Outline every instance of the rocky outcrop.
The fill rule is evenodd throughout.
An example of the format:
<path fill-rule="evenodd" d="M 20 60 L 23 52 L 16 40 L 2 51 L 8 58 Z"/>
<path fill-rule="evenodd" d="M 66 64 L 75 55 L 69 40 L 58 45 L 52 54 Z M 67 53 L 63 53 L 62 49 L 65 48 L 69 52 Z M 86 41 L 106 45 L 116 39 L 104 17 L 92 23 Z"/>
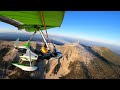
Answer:
<path fill-rule="evenodd" d="M 60 45 L 56 45 L 57 48 L 62 52 L 63 56 L 60 60 L 61 64 L 61 66 L 59 70 L 56 74 L 54 72 L 55 68 L 58 63 L 58 61 L 57 59 L 51 60 L 50 65 L 50 69 L 47 73 L 46 71 L 46 79 L 112 79 L 110 78 L 115 79 L 115 78 L 119 79 L 120 77 L 120 56 L 117 55 L 111 51 L 109 49 L 95 46 L 91 47 L 76 43 L 68 43 L 70 44 Z M 13 53 L 14 46 L 14 42 L 6 41 L 0 41 L 0 78 L 5 79 L 17 79 L 21 78 L 26 79 L 31 79 L 30 74 L 32 73 L 23 71 L 22 70 L 15 67 L 11 64 L 12 60 L 20 59 L 19 58 L 16 51 Z M 31 44 L 35 49 L 35 42 L 31 42 Z M 19 45 L 21 45 L 25 43 L 26 42 L 20 42 Z M 45 60 L 45 61 L 47 65 L 48 60 Z M 40 73 L 36 72 L 37 75 L 40 75 L 38 74 Z M 114 58 L 108 58 L 112 56 Z M 50 46 L 52 47 L 51 43 Z"/>

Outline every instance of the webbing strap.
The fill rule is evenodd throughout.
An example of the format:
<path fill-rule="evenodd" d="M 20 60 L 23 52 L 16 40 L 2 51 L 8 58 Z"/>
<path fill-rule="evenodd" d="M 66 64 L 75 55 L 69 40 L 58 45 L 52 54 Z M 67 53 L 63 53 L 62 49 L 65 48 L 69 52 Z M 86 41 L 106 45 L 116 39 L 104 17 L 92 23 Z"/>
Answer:
<path fill-rule="evenodd" d="M 41 12 L 42 22 L 44 26 L 44 30 L 46 31 L 46 35 L 49 42 L 50 43 L 51 42 L 49 38 L 48 39 L 48 35 L 46 27 L 45 21 L 43 13 L 43 11 L 39 11 Z"/>

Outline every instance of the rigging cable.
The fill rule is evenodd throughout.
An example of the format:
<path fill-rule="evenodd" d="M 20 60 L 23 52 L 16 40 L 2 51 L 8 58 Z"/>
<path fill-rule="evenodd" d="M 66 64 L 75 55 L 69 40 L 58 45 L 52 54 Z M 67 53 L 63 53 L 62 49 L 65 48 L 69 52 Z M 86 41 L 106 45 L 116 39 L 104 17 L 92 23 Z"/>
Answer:
<path fill-rule="evenodd" d="M 44 30 L 46 31 L 46 36 L 49 42 L 50 43 L 51 43 L 50 39 L 49 39 L 46 27 L 45 21 L 43 13 L 43 11 L 39 11 L 41 12 L 42 22 L 44 26 Z"/>

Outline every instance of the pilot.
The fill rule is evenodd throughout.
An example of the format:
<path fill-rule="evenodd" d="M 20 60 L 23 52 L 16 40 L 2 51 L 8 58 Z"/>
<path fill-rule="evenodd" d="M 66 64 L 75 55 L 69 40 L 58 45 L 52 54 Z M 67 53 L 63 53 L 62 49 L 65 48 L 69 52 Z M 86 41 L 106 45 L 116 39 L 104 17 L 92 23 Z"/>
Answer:
<path fill-rule="evenodd" d="M 48 60 L 48 62 L 45 66 L 46 73 L 50 70 L 50 66 L 51 60 L 53 60 L 57 59 L 58 60 L 58 64 L 56 66 L 54 70 L 55 70 L 54 73 L 55 75 L 57 73 L 61 65 L 60 60 L 62 58 L 62 54 L 55 46 L 52 53 L 49 49 L 48 51 L 48 49 L 46 45 L 47 44 L 40 44 L 36 43 L 36 51 L 38 52 L 39 52 L 38 59 L 37 61 L 40 62 L 38 61 Z M 39 51 L 38 51 L 38 50 L 39 50 Z"/>

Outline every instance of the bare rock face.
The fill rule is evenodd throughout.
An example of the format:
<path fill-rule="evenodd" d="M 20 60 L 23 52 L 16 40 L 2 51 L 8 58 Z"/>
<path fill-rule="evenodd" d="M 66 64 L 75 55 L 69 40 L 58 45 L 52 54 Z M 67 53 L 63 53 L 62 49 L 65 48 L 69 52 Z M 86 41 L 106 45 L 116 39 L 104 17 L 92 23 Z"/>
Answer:
<path fill-rule="evenodd" d="M 85 61 L 76 61 L 70 64 L 69 67 L 72 70 L 69 73 L 59 78 L 64 79 L 116 79 L 120 78 L 120 56 L 117 55 L 108 49 L 104 47 L 98 47 L 96 46 L 90 47 L 83 45 L 80 46 L 80 47 L 82 46 L 82 49 L 84 46 L 84 49 L 82 51 L 82 52 L 85 51 L 84 53 L 85 55 L 83 56 L 82 54 L 83 57 L 86 56 L 85 52 L 87 53 L 89 58 L 85 60 L 89 62 L 90 63 L 85 63 Z"/>
<path fill-rule="evenodd" d="M 119 79 L 120 77 L 120 56 L 119 56 L 108 49 L 104 47 L 100 47 L 96 46 L 91 47 L 76 43 L 68 43 L 70 44 L 60 45 L 54 45 L 62 52 L 63 56 L 60 60 L 61 64 L 61 65 L 57 73 L 54 73 L 55 67 L 56 67 L 58 63 L 58 59 L 50 60 L 50 70 L 48 70 L 45 74 L 45 78 L 48 79 L 115 79 L 115 78 Z M 31 79 L 30 74 L 31 74 L 30 72 L 26 72 L 18 68 L 17 68 L 11 64 L 12 60 L 18 60 L 19 58 L 16 51 L 13 52 L 14 46 L 14 42 L 6 41 L 0 41 L 0 78 L 3 79 L 20 79 L 18 78 L 27 79 Z M 31 45 L 36 49 L 35 42 L 31 42 Z M 40 73 L 39 72 L 35 72 L 35 73 L 38 77 Z M 22 45 L 26 42 L 20 42 L 19 45 Z M 51 49 L 53 48 L 52 44 L 49 44 Z M 47 65 L 48 60 L 44 60 Z"/>
<path fill-rule="evenodd" d="M 50 70 L 46 75 L 47 77 L 45 78 L 50 79 L 55 79 L 53 78 L 58 79 L 60 77 L 65 75 L 69 73 L 70 71 L 70 69 L 68 68 L 71 62 L 72 63 L 76 61 L 83 62 L 87 64 L 88 65 L 90 61 L 91 60 L 95 57 L 82 46 L 78 44 L 74 44 L 76 43 L 72 44 L 68 44 L 61 46 L 55 46 L 62 52 L 63 56 L 61 60 L 61 67 L 56 75 L 52 73 L 52 72 L 54 68 L 57 63 L 57 60 L 53 60 L 51 64 L 51 66 L 52 66 Z"/>

